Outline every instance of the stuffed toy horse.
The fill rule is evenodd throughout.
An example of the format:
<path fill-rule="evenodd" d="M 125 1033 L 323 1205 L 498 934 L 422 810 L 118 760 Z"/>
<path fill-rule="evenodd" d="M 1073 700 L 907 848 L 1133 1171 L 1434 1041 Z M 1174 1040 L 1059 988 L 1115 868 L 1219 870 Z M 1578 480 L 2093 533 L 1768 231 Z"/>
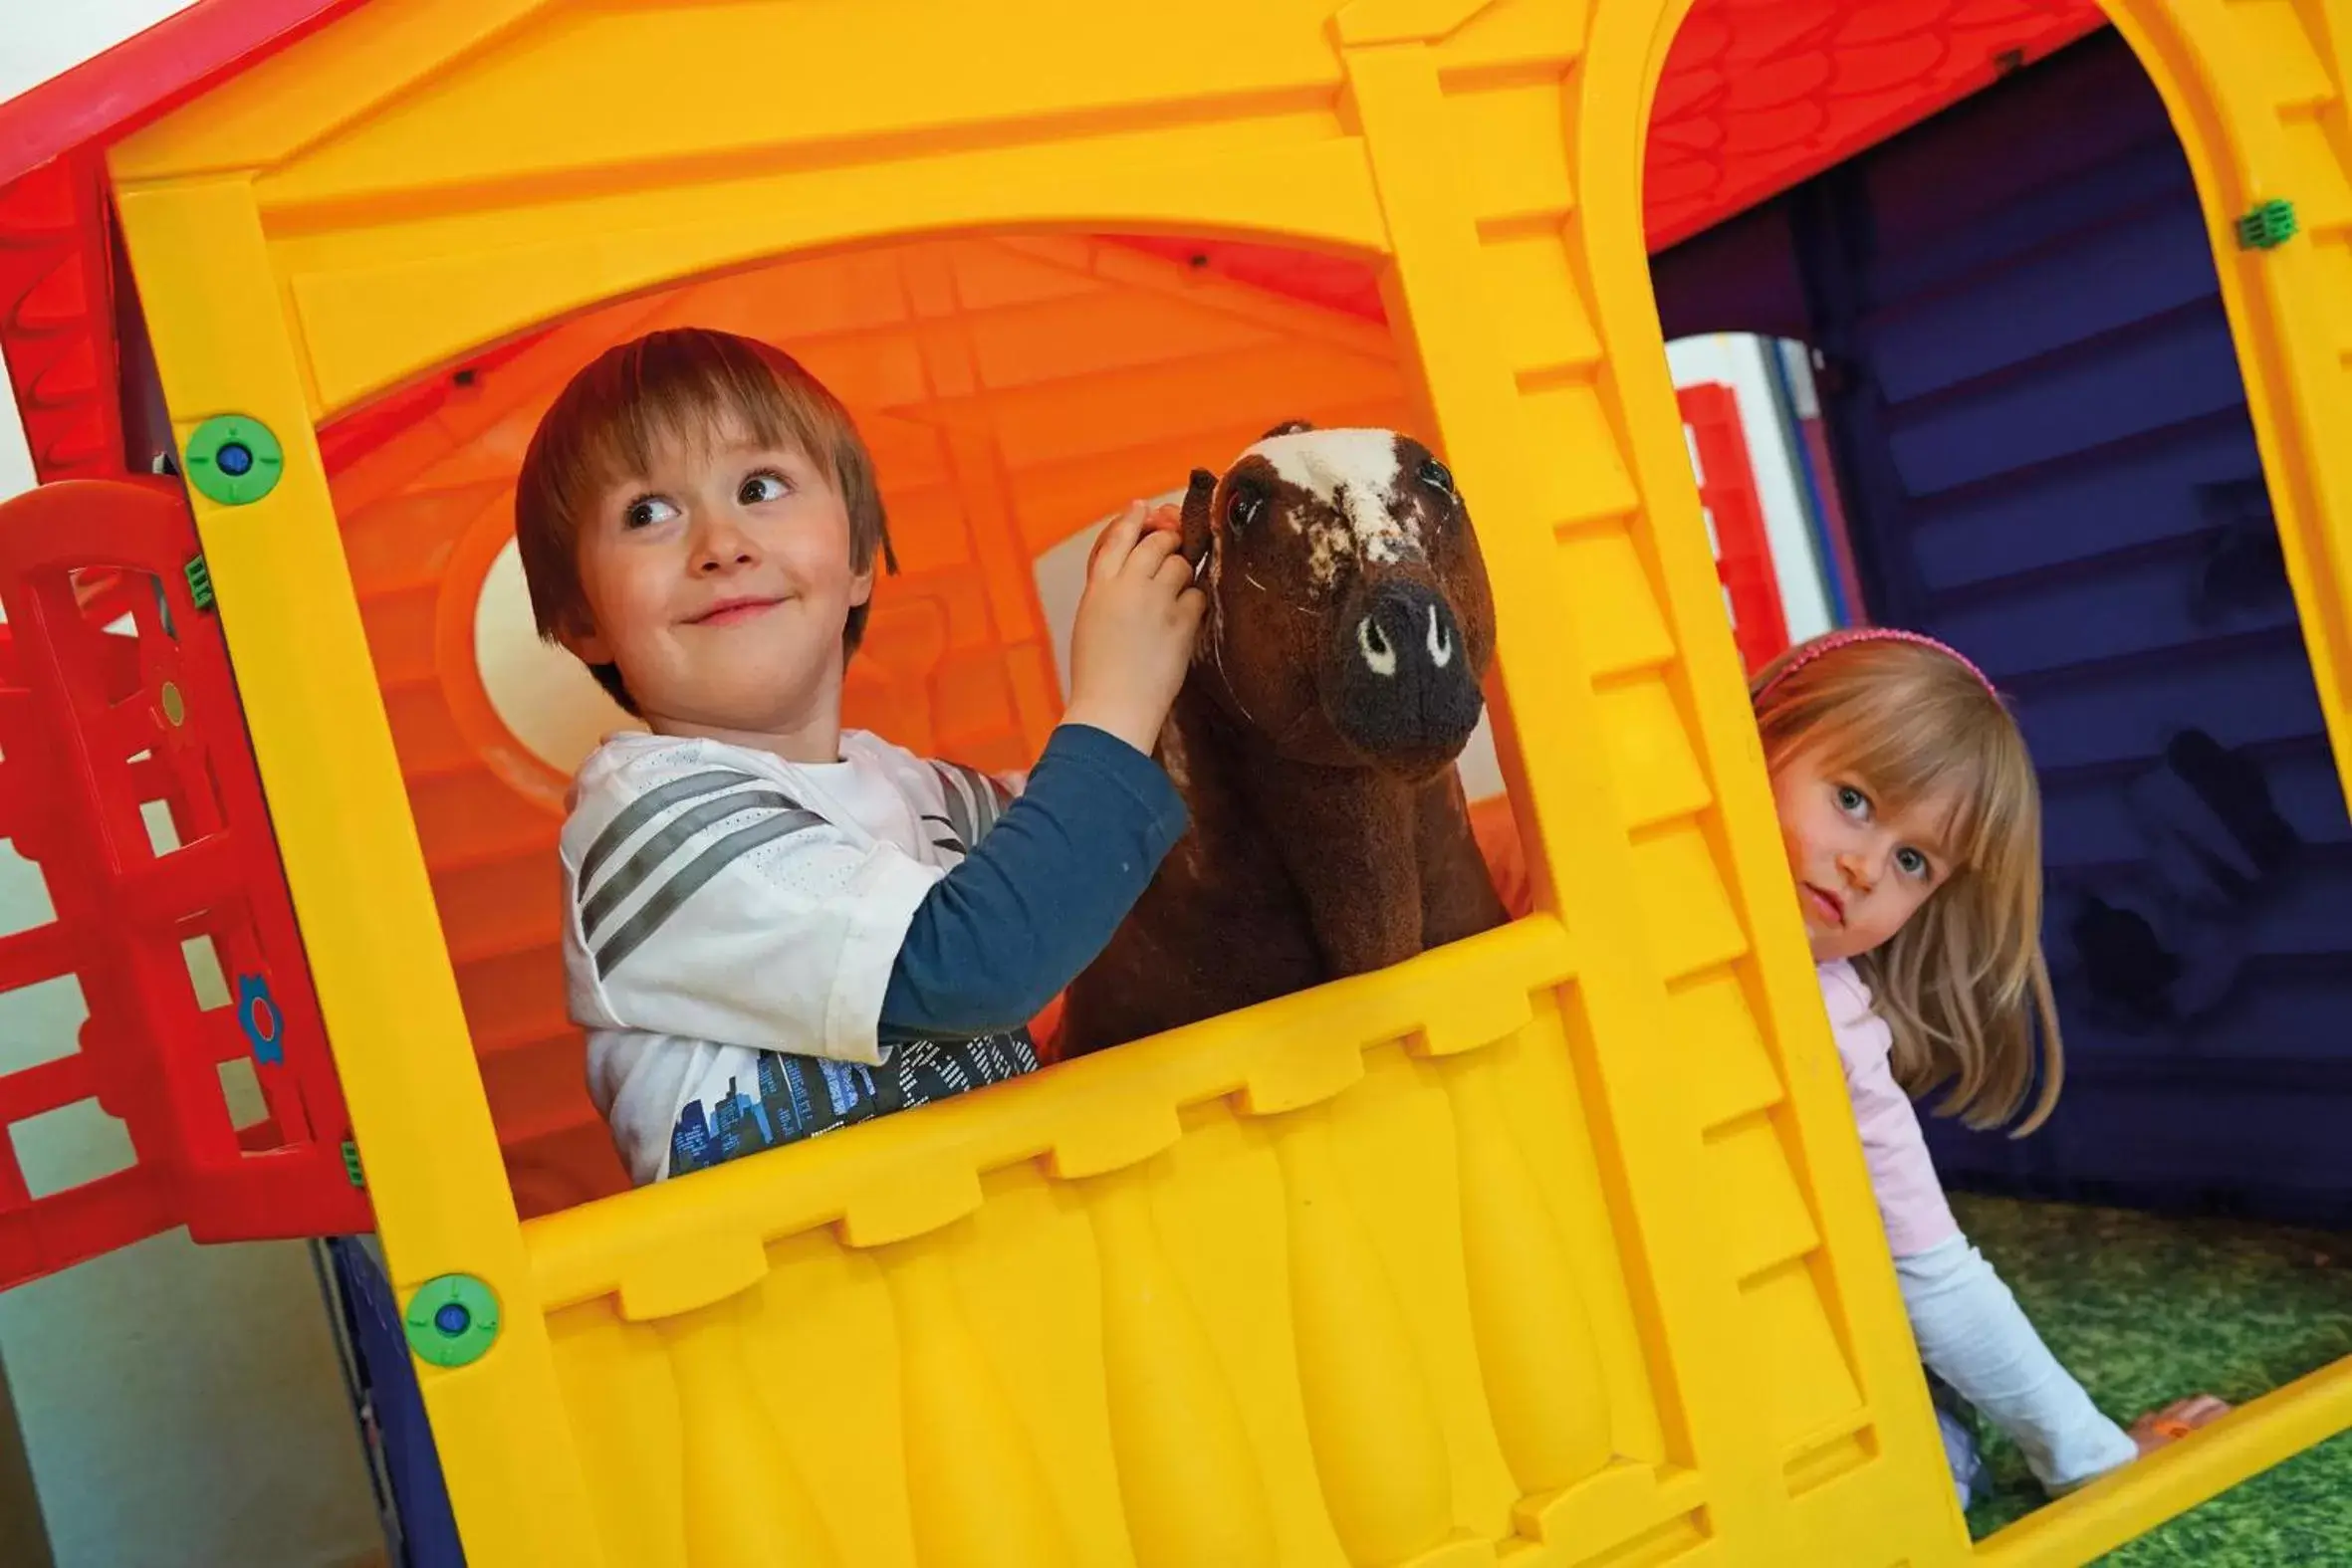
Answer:
<path fill-rule="evenodd" d="M 1065 993 L 1057 1053 L 1076 1055 L 1399 961 L 1507 919 L 1472 831 L 1455 764 L 1479 720 L 1495 636 L 1491 592 L 1468 509 L 1450 473 L 1419 441 L 1386 429 L 1318 429 L 1293 422 L 1248 448 L 1223 475 L 1196 470 L 1175 523 L 1209 604 L 1192 667 L 1158 743 L 1157 756 L 1188 803 L 1192 825 L 1105 950 Z"/>

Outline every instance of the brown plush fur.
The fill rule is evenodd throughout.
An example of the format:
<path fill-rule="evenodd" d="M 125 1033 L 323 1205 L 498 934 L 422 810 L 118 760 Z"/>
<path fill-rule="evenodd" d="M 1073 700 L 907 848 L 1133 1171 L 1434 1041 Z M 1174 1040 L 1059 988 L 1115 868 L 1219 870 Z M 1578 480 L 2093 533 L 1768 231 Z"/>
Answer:
<path fill-rule="evenodd" d="M 1494 641 L 1492 597 L 1470 518 L 1448 475 L 1418 442 L 1397 436 L 1395 483 L 1383 506 L 1400 531 L 1380 542 L 1334 541 L 1347 516 L 1331 497 L 1288 482 L 1256 448 L 1222 477 L 1196 471 L 1183 510 L 1185 549 L 1212 599 L 1199 650 L 1157 751 L 1191 811 L 1191 827 L 1099 959 L 1067 991 L 1058 1054 L 1077 1055 L 1357 973 L 1379 969 L 1507 920 L 1474 837 L 1454 764 L 1475 723 Z M 1384 650 L 1389 669 L 1422 652 L 1450 655 L 1417 667 L 1423 683 L 1366 676 Z"/>

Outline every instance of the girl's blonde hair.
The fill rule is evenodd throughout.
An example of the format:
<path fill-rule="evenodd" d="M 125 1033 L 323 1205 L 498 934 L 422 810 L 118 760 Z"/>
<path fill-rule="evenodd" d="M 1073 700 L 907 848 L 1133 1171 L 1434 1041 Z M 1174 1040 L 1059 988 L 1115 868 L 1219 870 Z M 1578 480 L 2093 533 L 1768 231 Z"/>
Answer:
<path fill-rule="evenodd" d="M 1951 798 L 1944 842 L 1957 862 L 1952 873 L 1891 940 L 1855 961 L 1893 1034 L 1892 1069 L 1904 1090 L 1915 1097 L 1951 1085 L 1938 1110 L 1979 1129 L 2009 1122 L 2027 1100 L 2039 1071 L 2040 1091 L 2012 1136 L 2033 1132 L 2053 1110 L 2063 1079 L 2062 1042 L 2040 940 L 2042 909 L 2041 809 L 2036 777 L 2016 722 L 1974 667 L 1936 645 L 1898 639 L 1898 635 L 1793 647 L 1757 674 L 1751 690 L 1767 767 L 1773 772 L 1801 754 L 1829 773 L 1850 775 L 1889 813 Z"/>

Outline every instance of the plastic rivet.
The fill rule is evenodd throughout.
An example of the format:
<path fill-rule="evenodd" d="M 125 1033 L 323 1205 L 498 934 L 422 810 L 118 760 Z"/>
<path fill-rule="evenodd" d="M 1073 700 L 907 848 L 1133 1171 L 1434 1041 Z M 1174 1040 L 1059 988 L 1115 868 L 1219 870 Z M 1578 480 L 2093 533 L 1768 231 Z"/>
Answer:
<path fill-rule="evenodd" d="M 167 681 L 160 686 L 159 696 L 161 711 L 167 723 L 175 729 L 183 725 L 186 715 L 184 700 L 175 683 Z"/>
<path fill-rule="evenodd" d="M 266 1065 L 279 1065 L 284 1059 L 281 1016 L 276 1008 L 265 978 L 257 974 L 239 975 L 237 983 L 237 1016 L 256 1061 Z"/>
<path fill-rule="evenodd" d="M 241 415 L 220 415 L 203 421 L 190 436 L 185 451 L 187 481 L 202 495 L 222 505 L 241 506 L 260 500 L 274 489 L 283 470 L 283 451 L 271 431 L 258 421 Z"/>
<path fill-rule="evenodd" d="M 486 1283 L 468 1273 L 452 1273 L 435 1277 L 419 1287 L 410 1298 L 403 1318 L 406 1338 L 413 1353 L 421 1360 L 440 1367 L 457 1367 L 471 1364 L 487 1352 L 497 1337 L 500 1322 L 496 1297 Z"/>

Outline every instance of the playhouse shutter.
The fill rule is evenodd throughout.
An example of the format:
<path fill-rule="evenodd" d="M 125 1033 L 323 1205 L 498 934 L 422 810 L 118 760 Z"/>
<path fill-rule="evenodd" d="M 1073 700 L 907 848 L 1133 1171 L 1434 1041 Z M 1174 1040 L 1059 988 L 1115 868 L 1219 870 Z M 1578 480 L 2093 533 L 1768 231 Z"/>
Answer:
<path fill-rule="evenodd" d="M 0 834 L 41 878 L 53 916 L 0 939 L 0 994 L 72 980 L 88 1012 L 71 1053 L 29 1062 L 15 1037 L 0 1076 L 0 1121 L 12 1135 L 0 1149 L 0 1289 L 182 1225 L 200 1241 L 311 1235 L 371 1229 L 368 1206 L 347 1161 L 349 1130 L 185 501 L 169 482 L 70 481 L 43 486 L 0 506 Z M 131 1162 L 107 1174 L 38 1169 L 43 1195 L 27 1179 L 25 1124 L 87 1103 L 121 1125 Z M 236 1126 L 224 1087 L 223 1064 L 249 1062 L 264 1112 Z"/>

